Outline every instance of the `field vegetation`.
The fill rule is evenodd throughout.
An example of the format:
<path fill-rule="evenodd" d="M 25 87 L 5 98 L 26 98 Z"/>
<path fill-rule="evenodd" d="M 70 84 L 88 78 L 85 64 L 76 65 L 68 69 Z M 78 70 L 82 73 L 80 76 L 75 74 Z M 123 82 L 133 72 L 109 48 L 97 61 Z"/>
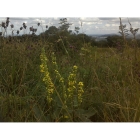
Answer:
<path fill-rule="evenodd" d="M 1 23 L 0 42 L 0 121 L 3 122 L 139 122 L 140 120 L 140 47 L 139 40 L 136 39 L 136 35 L 139 29 L 134 29 L 129 21 L 130 28 L 123 24 L 120 17 L 120 27 L 119 25 L 118 30 L 122 36 L 111 36 L 107 38 L 107 42 L 101 41 L 97 42 L 91 37 L 83 33 L 79 33 L 79 29 L 82 28 L 82 23 L 80 27 L 75 27 L 75 31 L 68 30 L 71 25 L 69 24 L 66 18 L 60 19 L 60 25 L 58 28 L 54 26 L 48 27 L 46 24 L 46 29 L 41 34 L 37 35 L 36 34 L 37 29 L 30 27 L 24 23 L 19 30 L 15 30 L 17 35 L 14 35 L 14 24 L 10 25 L 10 18 L 7 18 L 6 21 Z M 30 29 L 30 33 L 19 36 L 20 30 L 25 30 L 28 28 Z M 7 29 L 11 27 L 11 35 L 7 36 Z M 133 39 L 128 39 L 126 38 L 128 34 L 133 34 Z M 41 23 L 37 23 L 38 28 L 42 28 Z"/>

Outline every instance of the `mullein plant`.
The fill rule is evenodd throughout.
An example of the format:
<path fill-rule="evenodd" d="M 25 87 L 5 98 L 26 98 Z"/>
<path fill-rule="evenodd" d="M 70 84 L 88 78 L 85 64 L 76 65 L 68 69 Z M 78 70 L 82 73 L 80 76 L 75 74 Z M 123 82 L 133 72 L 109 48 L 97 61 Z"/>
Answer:
<path fill-rule="evenodd" d="M 74 122 L 75 120 L 75 114 L 78 110 L 76 109 L 80 109 L 80 108 L 82 101 L 82 96 L 84 92 L 83 87 L 83 85 L 84 87 L 83 82 L 78 82 L 77 84 L 77 80 L 76 76 L 77 78 L 77 73 L 78 67 L 75 65 L 74 64 L 72 71 L 72 73 L 71 71 L 68 77 L 68 81 L 67 94 L 69 103 L 68 105 L 70 108 L 73 120 Z"/>
<path fill-rule="evenodd" d="M 40 68 L 40 72 L 43 73 L 43 77 L 42 79 L 45 84 L 46 88 L 46 94 L 47 92 L 46 98 L 47 96 L 47 102 L 54 106 L 55 106 L 54 104 L 58 101 L 54 100 L 56 99 L 54 95 L 57 93 L 56 96 L 59 96 L 60 102 L 61 102 L 63 107 L 65 107 L 66 110 L 70 110 L 66 113 L 68 114 L 73 110 L 74 113 L 74 109 L 78 107 L 79 108 L 80 108 L 82 101 L 82 96 L 84 92 L 83 87 L 84 86 L 83 82 L 77 82 L 77 71 L 78 67 L 75 65 L 69 75 L 67 81 L 68 79 L 68 83 L 66 84 L 64 79 L 59 72 L 58 67 L 56 60 L 55 54 L 53 52 L 51 57 L 52 59 L 52 63 L 54 68 L 54 72 L 57 82 L 57 83 L 56 87 L 54 83 L 53 83 L 51 78 L 49 72 L 47 64 L 48 59 L 47 58 L 45 54 L 45 52 L 44 47 L 40 56 L 41 62 Z M 68 118 L 71 116 L 69 115 L 65 115 L 64 116 L 65 112 L 63 118 Z"/>
<path fill-rule="evenodd" d="M 77 77 L 76 79 L 77 73 L 77 69 L 79 68 L 75 65 L 74 67 L 73 65 L 73 70 L 72 71 L 69 75 L 68 80 L 68 89 L 67 87 L 68 94 L 68 98 L 73 101 L 73 105 L 76 106 L 78 105 L 79 107 L 82 102 L 82 95 L 84 92 L 83 87 L 83 85 L 84 87 L 83 82 L 78 82 L 77 84 Z"/>
<path fill-rule="evenodd" d="M 78 104 L 81 104 L 82 102 L 82 96 L 84 92 L 83 87 L 84 86 L 83 82 L 79 82 L 78 85 Z"/>
<path fill-rule="evenodd" d="M 68 97 L 72 104 L 72 106 L 75 106 L 75 103 L 76 99 L 75 101 L 76 95 L 75 97 L 77 89 L 76 86 L 77 88 L 77 83 L 76 79 L 77 69 L 78 67 L 77 66 L 73 66 L 73 70 L 72 71 L 69 75 L 68 80 L 68 86 L 67 90 L 68 94 Z"/>
<path fill-rule="evenodd" d="M 48 60 L 45 54 L 45 51 L 43 47 L 42 52 L 40 56 L 41 63 L 40 68 L 40 72 L 43 73 L 43 79 L 42 79 L 45 84 L 46 88 L 47 96 L 46 95 L 48 103 L 51 103 L 53 99 L 52 97 L 54 92 L 54 85 L 52 81 L 48 70 L 47 63 Z"/>
<path fill-rule="evenodd" d="M 54 71 L 55 74 L 57 79 L 58 79 L 61 87 L 62 87 L 62 91 L 61 91 L 64 104 L 65 105 L 67 106 L 68 105 L 68 101 L 72 101 L 72 105 L 74 105 L 74 100 L 76 96 L 77 101 L 76 101 L 78 106 L 79 105 L 82 103 L 82 95 L 84 92 L 83 87 L 83 85 L 84 87 L 83 82 L 78 82 L 77 84 L 77 78 L 76 80 L 77 72 L 78 67 L 76 66 L 77 65 L 73 66 L 72 73 L 71 71 L 68 77 L 68 81 L 67 88 L 64 80 L 64 79 L 59 72 L 58 67 L 54 53 L 52 53 L 52 62 L 55 68 Z"/>
<path fill-rule="evenodd" d="M 68 106 L 66 104 L 67 96 L 66 91 L 66 87 L 64 81 L 64 79 L 59 72 L 58 67 L 56 60 L 56 58 L 54 53 L 53 51 L 51 58 L 52 56 L 52 63 L 54 67 L 54 72 L 58 81 L 59 81 L 61 90 L 63 91 L 61 92 L 62 94 L 61 93 L 64 105 Z"/>

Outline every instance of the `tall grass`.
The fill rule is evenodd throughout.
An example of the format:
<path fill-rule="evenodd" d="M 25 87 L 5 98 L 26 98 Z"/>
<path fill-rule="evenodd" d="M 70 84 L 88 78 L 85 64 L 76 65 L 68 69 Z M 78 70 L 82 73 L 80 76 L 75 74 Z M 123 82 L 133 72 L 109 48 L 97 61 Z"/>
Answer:
<path fill-rule="evenodd" d="M 45 37 L 41 38 L 36 42 L 30 38 L 25 38 L 24 42 L 17 41 L 18 39 L 14 38 L 12 42 L 7 43 L 7 38 L 1 38 L 0 55 L 0 121 L 11 122 L 85 122 L 89 121 L 96 122 L 139 122 L 140 120 L 140 71 L 140 51 L 137 47 L 137 62 L 135 65 L 135 55 L 133 55 L 135 50 L 129 46 L 123 50 L 123 54 L 118 53 L 115 48 L 99 48 L 91 46 L 90 43 L 84 43 L 79 50 L 70 49 L 64 46 L 63 49 L 67 48 L 68 53 L 54 52 L 54 47 L 50 42 L 45 40 Z"/>

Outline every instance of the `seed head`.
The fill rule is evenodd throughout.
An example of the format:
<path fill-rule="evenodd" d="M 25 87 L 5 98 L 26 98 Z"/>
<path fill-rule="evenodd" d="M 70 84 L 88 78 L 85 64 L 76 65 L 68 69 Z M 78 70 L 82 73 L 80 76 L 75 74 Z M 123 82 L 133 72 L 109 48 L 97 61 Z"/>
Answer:
<path fill-rule="evenodd" d="M 22 27 L 26 28 L 24 29 L 26 29 L 27 26 L 26 25 Z"/>
<path fill-rule="evenodd" d="M 20 30 L 24 29 L 22 28 L 24 27 L 20 27 Z"/>
<path fill-rule="evenodd" d="M 25 22 L 24 24 L 23 22 L 23 26 L 26 26 Z"/>
<path fill-rule="evenodd" d="M 33 32 L 36 32 L 37 30 L 38 29 L 33 29 Z"/>
<path fill-rule="evenodd" d="M 17 34 L 19 34 L 19 30 L 17 30 Z"/>
<path fill-rule="evenodd" d="M 8 27 L 10 21 L 9 20 L 8 18 L 6 21 L 6 27 Z"/>
<path fill-rule="evenodd" d="M 26 30 L 26 26 L 27 27 L 25 23 L 23 23 L 23 26 Z"/>
<path fill-rule="evenodd" d="M 14 29 L 14 25 L 13 24 L 10 25 L 12 29 L 13 27 Z"/>
<path fill-rule="evenodd" d="M 46 28 L 48 28 L 48 25 L 46 25 Z"/>
<path fill-rule="evenodd" d="M 33 27 L 34 26 L 30 27 L 30 31 L 33 31 Z"/>
<path fill-rule="evenodd" d="M 2 27 L 6 28 L 5 22 L 2 22 Z"/>

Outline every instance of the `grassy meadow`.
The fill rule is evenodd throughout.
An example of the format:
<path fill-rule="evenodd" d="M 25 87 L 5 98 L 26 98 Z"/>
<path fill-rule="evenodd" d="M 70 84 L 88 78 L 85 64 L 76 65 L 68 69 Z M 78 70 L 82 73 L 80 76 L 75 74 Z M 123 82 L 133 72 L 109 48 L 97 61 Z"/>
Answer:
<path fill-rule="evenodd" d="M 66 43 L 67 39 L 71 37 L 68 35 L 62 35 L 68 38 L 61 38 L 60 33 L 57 33 L 57 37 L 55 41 L 59 43 L 58 47 L 50 38 L 42 34 L 42 36 L 30 35 L 26 35 L 21 38 L 17 36 L 6 37 L 2 36 L 0 38 L 0 121 L 3 122 L 139 122 L 140 120 L 140 50 L 139 46 L 134 48 L 129 44 L 127 44 L 127 40 L 121 40 L 126 41 L 122 51 L 118 51 L 116 47 L 109 46 L 105 47 L 100 47 L 92 45 L 90 42 L 84 40 L 84 36 L 77 41 L 82 42 L 77 49 L 73 47 L 68 46 L 71 42 Z M 36 31 L 30 30 L 34 33 Z"/>

